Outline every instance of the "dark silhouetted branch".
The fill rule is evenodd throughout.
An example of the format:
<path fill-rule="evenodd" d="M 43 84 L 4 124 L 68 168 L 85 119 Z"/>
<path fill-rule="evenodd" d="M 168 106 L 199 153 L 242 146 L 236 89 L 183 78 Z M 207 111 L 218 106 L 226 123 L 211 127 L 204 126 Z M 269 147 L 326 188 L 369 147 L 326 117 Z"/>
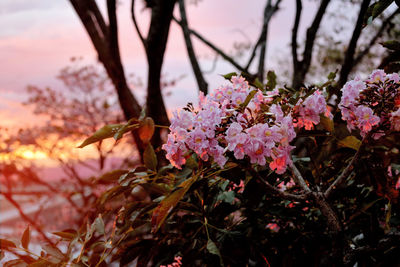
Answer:
<path fill-rule="evenodd" d="M 268 0 L 267 4 L 264 10 L 264 18 L 262 30 L 260 36 L 260 44 L 259 42 L 260 50 L 259 63 L 258 67 L 257 76 L 260 81 L 263 82 L 264 78 L 264 72 L 266 53 L 267 45 L 267 41 L 269 24 L 270 20 L 275 13 L 279 8 L 279 3 L 280 5 L 281 0 L 277 0 L 274 6 L 271 4 L 271 0 Z"/>
<path fill-rule="evenodd" d="M 199 91 L 204 92 L 202 93 L 207 94 L 208 89 L 208 85 L 204 78 L 203 74 L 201 70 L 196 56 L 194 50 L 189 31 L 185 7 L 184 0 L 178 0 L 181 18 L 181 22 L 179 25 L 181 26 L 183 33 L 186 46 L 190 62 L 191 62 L 192 67 L 199 89 Z"/>
<path fill-rule="evenodd" d="M 303 53 L 303 57 L 301 61 L 298 62 L 297 66 L 298 67 L 294 66 L 293 78 L 293 82 L 292 84 L 293 88 L 299 88 L 304 82 L 307 73 L 311 64 L 313 49 L 316 37 L 317 32 L 319 28 L 323 17 L 326 12 L 326 9 L 330 1 L 331 0 L 322 0 L 311 26 L 307 29 L 305 45 Z M 296 8 L 296 14 L 297 15 L 299 8 Z M 293 48 L 293 41 L 292 46 Z"/>
<path fill-rule="evenodd" d="M 135 0 L 132 0 L 131 5 L 131 17 L 134 24 L 134 26 L 139 37 L 141 41 L 144 46 L 145 48 L 146 46 L 146 40 L 143 36 L 141 32 L 138 24 L 136 18 L 134 8 L 135 4 Z"/>
<path fill-rule="evenodd" d="M 360 36 L 362 29 L 363 20 L 371 0 L 363 0 L 353 32 L 352 36 L 349 43 L 345 56 L 344 62 L 341 69 L 337 88 L 341 88 L 346 82 L 349 74 L 354 66 L 354 56 L 356 49 L 358 40 Z M 340 90 L 336 93 L 340 94 Z"/>
<path fill-rule="evenodd" d="M 195 30 L 189 29 L 188 29 L 190 34 L 194 35 L 197 38 L 206 45 L 217 53 L 224 59 L 228 62 L 232 64 L 234 67 L 243 72 L 248 73 L 248 70 L 240 65 L 231 57 L 224 52 L 209 41 L 202 36 L 197 32 Z M 182 22 L 174 17 L 173 20 L 180 25 L 181 25 Z"/>

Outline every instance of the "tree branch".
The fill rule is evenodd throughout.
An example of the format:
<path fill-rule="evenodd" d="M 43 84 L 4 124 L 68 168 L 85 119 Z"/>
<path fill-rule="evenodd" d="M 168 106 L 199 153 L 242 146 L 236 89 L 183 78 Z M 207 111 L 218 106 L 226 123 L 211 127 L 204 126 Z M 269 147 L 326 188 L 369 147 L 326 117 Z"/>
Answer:
<path fill-rule="evenodd" d="M 250 167 L 249 170 L 251 174 L 259 179 L 270 193 L 283 199 L 294 201 L 304 201 L 310 199 L 310 196 L 309 192 L 302 194 L 296 195 L 298 194 L 293 194 L 282 191 L 277 188 L 273 186 L 260 175 L 257 171 Z"/>
<path fill-rule="evenodd" d="M 293 79 L 293 88 L 299 88 L 304 81 L 307 73 L 311 64 L 313 49 L 316 37 L 317 32 L 319 28 L 323 17 L 326 12 L 326 9 L 330 1 L 331 0 L 322 0 L 318 10 L 314 19 L 311 25 L 307 30 L 306 39 L 305 45 L 303 53 L 303 58 L 298 64 L 297 68 L 294 68 Z"/>
<path fill-rule="evenodd" d="M 207 94 L 208 89 L 208 85 L 204 78 L 203 74 L 201 70 L 196 56 L 194 50 L 189 31 L 185 7 L 184 0 L 178 0 L 181 18 L 181 22 L 179 25 L 181 26 L 183 33 L 187 50 L 188 54 L 192 67 L 199 89 L 199 91 L 204 92 L 202 93 Z"/>
<path fill-rule="evenodd" d="M 137 33 L 144 47 L 146 48 L 146 40 L 143 36 L 138 25 L 135 14 L 134 7 L 135 0 L 132 0 L 131 5 L 131 17 L 135 27 Z"/>
<path fill-rule="evenodd" d="M 277 0 L 274 6 L 272 6 L 271 1 L 272 0 L 268 0 L 268 2 L 264 10 L 264 21 L 262 29 L 260 36 L 260 53 L 258 69 L 257 76 L 259 80 L 263 83 L 264 77 L 264 70 L 267 44 L 268 30 L 270 20 L 274 14 L 279 8 L 279 3 L 280 5 L 281 0 Z"/>
<path fill-rule="evenodd" d="M 237 63 L 233 58 L 229 56 L 220 49 L 218 48 L 213 44 L 202 36 L 197 32 L 189 28 L 189 33 L 193 35 L 217 53 L 223 57 L 221 58 L 223 58 L 234 66 L 234 67 L 243 72 L 248 73 L 248 70 Z M 173 20 L 181 26 L 181 24 L 182 22 L 174 17 L 173 16 Z"/>
<path fill-rule="evenodd" d="M 360 155 L 360 151 L 363 145 L 366 141 L 371 135 L 372 135 L 370 131 L 363 139 L 361 144 L 359 148 L 351 160 L 340 175 L 338 177 L 329 187 L 325 192 L 324 194 L 325 198 L 329 199 L 332 195 L 340 186 L 347 178 L 350 174 L 352 170 L 353 166 L 353 165 L 358 159 Z"/>
<path fill-rule="evenodd" d="M 391 22 L 396 15 L 400 13 L 400 9 L 397 9 L 397 10 L 384 20 L 381 26 L 375 35 L 370 41 L 368 45 L 360 52 L 358 54 L 354 60 L 354 63 L 353 67 L 357 66 L 362 60 L 369 52 L 372 47 L 376 42 L 382 35 L 386 28 Z"/>
<path fill-rule="evenodd" d="M 300 0 L 296 0 L 296 12 L 294 24 L 292 31 L 292 36 L 291 45 L 293 64 L 294 70 L 296 70 L 299 62 L 298 59 L 297 46 L 297 42 L 298 28 L 299 26 L 302 9 L 302 1 Z"/>
<path fill-rule="evenodd" d="M 337 88 L 341 88 L 345 83 L 347 80 L 349 74 L 354 66 L 354 56 L 357 45 L 358 40 L 361 34 L 362 28 L 363 20 L 368 8 L 369 4 L 372 0 L 363 0 L 353 32 L 352 36 L 349 43 L 348 48 L 346 52 L 344 62 L 341 69 L 340 74 L 339 80 Z M 337 93 L 340 94 L 339 90 Z"/>

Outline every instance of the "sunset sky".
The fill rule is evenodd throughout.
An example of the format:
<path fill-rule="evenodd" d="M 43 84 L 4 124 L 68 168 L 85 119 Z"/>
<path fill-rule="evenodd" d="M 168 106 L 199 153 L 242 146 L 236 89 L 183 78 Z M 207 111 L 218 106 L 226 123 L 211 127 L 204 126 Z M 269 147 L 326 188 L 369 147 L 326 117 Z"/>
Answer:
<path fill-rule="evenodd" d="M 68 0 L 1 0 L 0 5 L 0 73 L 0 126 L 11 126 L 32 125 L 38 123 L 38 119 L 27 109 L 20 104 L 26 97 L 25 89 L 27 85 L 48 86 L 63 90 L 62 84 L 55 78 L 60 69 L 68 65 L 70 57 L 83 57 L 86 63 L 96 63 L 96 54 L 89 39 L 71 5 Z M 253 42 L 258 37 L 265 1 L 252 0 L 244 2 L 239 0 L 220 0 L 216 1 L 202 0 L 195 4 L 188 4 L 187 9 L 190 27 L 195 29 L 227 52 L 233 52 L 233 42 Z M 176 24 L 172 23 L 171 31 L 163 69 L 163 73 L 170 78 L 185 76 L 172 90 L 172 95 L 165 99 L 169 109 L 182 106 L 189 100 L 194 101 L 197 95 L 196 85 L 186 53 L 181 30 Z M 132 73 L 146 79 L 146 61 L 143 48 L 134 30 L 130 16 L 130 1 L 120 1 L 118 12 L 121 54 L 126 73 Z M 273 19 L 270 26 L 267 68 L 274 68 L 277 57 L 285 57 L 289 42 L 289 33 L 293 25 L 294 7 L 289 1 L 282 1 L 281 9 Z M 233 67 L 219 60 L 215 72 L 205 75 L 212 89 L 225 81 L 218 75 L 234 71 Z M 204 70 L 211 69 L 214 53 L 195 40 L 195 49 L 200 58 L 200 64 Z M 149 11 L 143 9 L 143 1 L 137 1 L 136 11 L 143 33 L 147 27 Z M 308 13 L 315 10 L 313 1 L 306 1 L 304 8 Z M 312 17 L 305 14 L 302 23 L 302 33 Z M 134 93 L 139 99 L 143 99 L 144 94 L 143 90 L 134 89 Z M 104 1 L 98 1 L 104 11 Z M 175 14 L 179 17 L 179 10 L 175 7 Z M 247 61 L 246 55 L 238 60 Z"/>

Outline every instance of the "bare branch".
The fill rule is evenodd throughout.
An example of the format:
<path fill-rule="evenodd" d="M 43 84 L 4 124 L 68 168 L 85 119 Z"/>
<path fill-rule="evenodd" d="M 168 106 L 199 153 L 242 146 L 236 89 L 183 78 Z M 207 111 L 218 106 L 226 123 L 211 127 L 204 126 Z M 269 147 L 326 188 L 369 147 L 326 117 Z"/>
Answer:
<path fill-rule="evenodd" d="M 43 238 L 44 240 L 53 246 L 56 244 L 52 241 L 52 240 L 48 238 L 41 228 L 37 223 L 24 213 L 21 206 L 16 202 L 10 194 L 6 193 L 2 193 L 2 194 L 18 211 L 22 219 L 29 223 Z"/>
<path fill-rule="evenodd" d="M 262 29 L 260 36 L 260 52 L 258 69 L 257 76 L 260 81 L 263 82 L 264 78 L 264 70 L 266 54 L 268 32 L 268 29 L 270 20 L 274 14 L 279 8 L 279 3 L 280 5 L 281 0 L 277 0 L 275 4 L 272 7 L 271 0 L 268 0 L 268 2 L 265 8 L 264 13 L 264 21 Z"/>
<path fill-rule="evenodd" d="M 353 164 L 357 161 L 360 155 L 360 151 L 362 147 L 362 146 L 371 135 L 371 133 L 368 133 L 363 139 L 361 144 L 359 148 L 353 157 L 343 171 L 338 177 L 329 187 L 325 192 L 324 194 L 325 198 L 329 199 L 337 188 L 347 179 L 351 172 L 353 168 Z"/>
<path fill-rule="evenodd" d="M 303 190 L 308 193 L 311 193 L 311 190 L 306 183 L 300 172 L 297 168 L 293 162 L 290 166 L 290 168 L 292 172 L 294 175 L 294 179 L 296 183 L 300 185 Z"/>
<path fill-rule="evenodd" d="M 369 52 L 373 45 L 375 45 L 376 41 L 380 38 L 388 25 L 390 24 L 394 17 L 400 13 L 400 9 L 397 9 L 397 10 L 384 20 L 381 26 L 375 35 L 370 41 L 368 45 L 360 52 L 359 53 L 354 60 L 354 64 L 353 67 L 357 66 L 362 60 Z"/>
<path fill-rule="evenodd" d="M 135 0 L 132 0 L 131 5 L 131 17 L 135 27 L 137 33 L 144 47 L 146 47 L 146 40 L 143 36 L 141 32 L 138 24 L 136 18 L 135 14 L 134 7 Z"/>
<path fill-rule="evenodd" d="M 294 69 L 297 69 L 299 58 L 298 60 L 297 45 L 297 41 L 298 29 L 301 15 L 302 9 L 302 1 L 300 0 L 296 0 L 296 12 L 294 24 L 292 31 L 292 39 L 291 44 L 293 63 Z"/>
<path fill-rule="evenodd" d="M 194 50 L 189 31 L 185 7 L 184 0 L 178 0 L 181 18 L 181 22 L 179 25 L 181 26 L 183 33 L 187 50 L 188 54 L 196 80 L 198 84 L 199 90 L 205 94 L 207 94 L 208 89 L 208 85 L 204 78 L 203 74 L 201 70 L 196 56 Z"/>
<path fill-rule="evenodd" d="M 298 195 L 289 193 L 282 191 L 277 188 L 273 186 L 260 175 L 257 171 L 252 168 L 249 168 L 250 173 L 255 177 L 257 177 L 263 184 L 270 193 L 283 199 L 294 201 L 302 201 L 310 199 L 310 195 L 308 191 L 306 194 L 300 194 Z"/>
<path fill-rule="evenodd" d="M 297 66 L 294 66 L 293 80 L 292 87 L 296 88 L 300 87 L 303 82 L 311 64 L 313 49 L 316 37 L 317 32 L 319 28 L 323 17 L 326 12 L 326 9 L 330 1 L 331 0 L 322 0 L 318 10 L 314 19 L 311 25 L 307 30 L 306 39 L 302 61 L 298 62 Z M 292 50 L 293 48 L 293 42 L 292 44 Z"/>
<path fill-rule="evenodd" d="M 358 40 L 361 34 L 363 21 L 364 17 L 366 13 L 371 0 L 363 0 L 360 9 L 353 33 L 348 46 L 343 64 L 340 72 L 340 76 L 337 88 L 341 88 L 345 83 L 347 80 L 349 74 L 354 66 L 353 61 L 354 63 L 354 56 L 357 45 Z M 337 93 L 340 94 L 339 90 Z"/>
<path fill-rule="evenodd" d="M 189 28 L 189 33 L 193 35 L 213 50 L 220 55 L 227 61 L 233 65 L 234 67 L 243 72 L 248 73 L 248 70 L 237 63 L 233 58 L 229 56 L 220 49 L 218 48 L 213 44 L 202 36 L 197 32 Z M 180 25 L 181 25 L 182 22 L 174 17 L 173 16 L 173 20 Z"/>

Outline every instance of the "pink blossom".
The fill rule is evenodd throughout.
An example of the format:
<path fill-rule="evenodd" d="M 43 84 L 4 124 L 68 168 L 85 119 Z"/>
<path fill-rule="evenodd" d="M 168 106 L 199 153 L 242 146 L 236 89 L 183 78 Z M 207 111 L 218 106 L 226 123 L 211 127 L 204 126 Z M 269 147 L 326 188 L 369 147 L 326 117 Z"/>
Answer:
<path fill-rule="evenodd" d="M 248 145 L 245 149 L 246 152 L 250 158 L 250 162 L 253 164 L 256 163 L 262 166 L 266 165 L 266 157 L 270 156 L 271 152 L 264 144 L 264 143 L 257 140 L 253 140 L 248 143 Z"/>
<path fill-rule="evenodd" d="M 386 75 L 386 73 L 381 69 L 376 69 L 378 70 L 374 70 L 371 74 L 368 80 L 367 81 L 371 82 L 375 82 L 384 81 L 384 79 Z"/>
<path fill-rule="evenodd" d="M 399 83 L 400 81 L 400 77 L 398 73 L 391 73 L 393 74 L 389 74 L 387 75 L 388 79 L 396 83 Z"/>
<path fill-rule="evenodd" d="M 315 91 L 312 95 L 308 97 L 297 106 L 296 106 L 298 110 L 299 114 L 297 126 L 302 127 L 304 126 L 306 130 L 310 130 L 315 126 L 313 125 L 319 124 L 320 120 L 320 114 L 325 114 L 327 111 L 327 105 L 325 99 L 320 91 Z"/>
<path fill-rule="evenodd" d="M 184 156 L 187 152 L 186 145 L 182 142 L 175 142 L 173 136 L 168 136 L 168 142 L 161 147 L 167 152 L 166 157 L 175 168 L 181 169 L 181 166 L 185 164 L 186 160 Z"/>
<path fill-rule="evenodd" d="M 354 113 L 357 118 L 358 123 L 357 127 L 361 130 L 361 134 L 364 135 L 370 131 L 371 131 L 372 127 L 378 124 L 380 120 L 380 118 L 374 114 L 372 109 L 368 107 L 364 106 L 358 106 L 355 111 Z"/>
<path fill-rule="evenodd" d="M 390 120 L 392 130 L 396 131 L 400 131 L 400 108 L 393 112 L 391 113 Z"/>
<path fill-rule="evenodd" d="M 274 104 L 270 107 L 269 111 L 274 114 L 277 122 L 281 122 L 282 118 L 283 120 L 284 114 L 280 106 L 275 104 Z"/>

